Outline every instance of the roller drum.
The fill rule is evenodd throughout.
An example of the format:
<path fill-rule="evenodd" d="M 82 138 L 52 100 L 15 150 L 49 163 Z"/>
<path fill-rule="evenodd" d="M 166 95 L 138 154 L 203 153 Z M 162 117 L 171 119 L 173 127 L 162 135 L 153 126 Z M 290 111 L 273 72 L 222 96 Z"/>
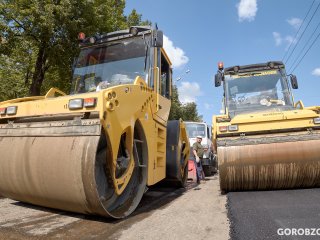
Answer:
<path fill-rule="evenodd" d="M 225 192 L 233 191 L 254 190 L 288 189 L 297 188 L 303 188 L 320 187 L 320 140 L 316 139 L 310 139 L 312 140 L 284 142 L 275 142 L 260 144 L 239 144 L 232 146 L 229 145 L 225 146 L 220 145 L 218 148 L 218 155 L 220 182 L 221 190 Z"/>
<path fill-rule="evenodd" d="M 0 131 L 0 191 L 3 196 L 16 200 L 47 207 L 81 213 L 122 218 L 130 214 L 138 205 L 145 190 L 146 182 L 146 172 L 136 164 L 130 180 L 124 192 L 119 196 L 115 193 L 107 161 L 107 137 L 99 124 L 95 126 L 82 126 L 77 130 L 76 126 L 69 127 L 59 128 L 60 134 L 53 133 L 52 129 L 48 127 L 35 130 L 28 128 L 21 134 L 21 130 Z M 30 136 L 19 136 L 26 133 Z M 12 136 L 2 136 L 7 134 Z"/>

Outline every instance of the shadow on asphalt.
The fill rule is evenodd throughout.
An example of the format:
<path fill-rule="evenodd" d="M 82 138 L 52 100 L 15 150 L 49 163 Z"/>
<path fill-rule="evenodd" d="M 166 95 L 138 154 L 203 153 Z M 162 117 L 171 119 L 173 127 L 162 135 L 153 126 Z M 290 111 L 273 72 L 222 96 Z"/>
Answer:
<path fill-rule="evenodd" d="M 124 221 L 138 221 L 145 218 L 151 214 L 153 210 L 160 209 L 165 207 L 169 204 L 176 199 L 180 197 L 188 191 L 198 186 L 199 185 L 189 180 L 185 188 L 181 188 L 165 187 L 161 184 L 158 184 L 149 188 L 147 192 L 144 195 L 136 210 L 132 214 L 126 218 L 122 219 L 117 219 L 101 217 L 102 216 L 80 214 L 49 208 L 21 202 L 15 202 L 11 204 L 13 205 L 31 209 L 62 216 L 71 217 L 77 218 L 83 220 L 100 222 L 105 223 L 116 224 L 120 223 Z M 212 179 L 206 178 L 206 181 L 214 180 Z"/>
<path fill-rule="evenodd" d="M 44 207 L 33 205 L 28 203 L 16 202 L 11 204 L 22 207 L 40 211 L 58 215 L 62 216 L 78 218 L 78 219 L 83 220 L 95 222 L 108 223 L 114 225 L 124 222 L 135 222 L 143 219 L 147 217 L 152 214 L 152 211 L 166 207 L 169 204 L 176 199 L 180 197 L 188 191 L 197 188 L 199 185 L 192 181 L 188 181 L 186 187 L 184 188 L 164 187 L 163 183 L 157 184 L 149 188 L 148 190 L 144 195 L 136 210 L 132 214 L 126 218 L 122 219 L 117 219 L 101 217 L 102 216 L 80 214 Z M 211 181 L 215 180 L 219 177 L 216 175 L 207 177 L 206 176 L 205 181 Z"/>

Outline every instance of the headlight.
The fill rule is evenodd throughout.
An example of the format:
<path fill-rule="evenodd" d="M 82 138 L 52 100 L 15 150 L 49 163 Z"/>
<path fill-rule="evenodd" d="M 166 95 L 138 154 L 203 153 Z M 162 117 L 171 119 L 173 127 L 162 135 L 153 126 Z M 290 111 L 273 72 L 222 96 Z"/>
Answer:
<path fill-rule="evenodd" d="M 313 119 L 315 125 L 316 124 L 320 124 L 320 117 L 316 118 Z"/>
<path fill-rule="evenodd" d="M 90 37 L 89 40 L 90 43 L 93 44 L 96 42 L 96 38 L 94 37 Z"/>
<path fill-rule="evenodd" d="M 73 100 L 69 100 L 69 109 L 74 110 L 78 109 L 82 109 L 83 107 L 83 99 L 71 99 Z"/>
<path fill-rule="evenodd" d="M 229 131 L 238 131 L 238 125 L 229 125 L 228 128 Z"/>
<path fill-rule="evenodd" d="M 6 111 L 7 115 L 15 115 L 17 112 L 17 106 L 9 106 L 11 107 L 7 107 Z"/>

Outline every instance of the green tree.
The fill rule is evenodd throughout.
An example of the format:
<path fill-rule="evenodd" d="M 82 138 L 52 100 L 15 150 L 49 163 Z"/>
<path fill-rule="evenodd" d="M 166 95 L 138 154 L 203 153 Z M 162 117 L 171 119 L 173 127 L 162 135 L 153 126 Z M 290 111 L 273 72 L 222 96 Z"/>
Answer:
<path fill-rule="evenodd" d="M 184 104 L 182 107 L 182 115 L 184 120 L 189 121 L 194 121 L 198 122 L 203 121 L 201 114 L 200 116 L 198 115 L 197 106 L 195 102 L 191 102 L 191 103 Z"/>
<path fill-rule="evenodd" d="M 19 53 L 14 53 L 14 49 L 19 49 L 24 52 L 28 51 L 32 59 L 24 64 L 28 65 L 33 64 L 32 71 L 29 75 L 30 81 L 29 95 L 40 95 L 41 88 L 46 76 L 54 76 L 57 84 L 65 88 L 68 86 L 71 70 L 72 61 L 78 52 L 77 41 L 77 33 L 81 31 L 89 35 L 121 29 L 127 27 L 126 17 L 122 14 L 126 2 L 119 0 L 56 0 L 48 1 L 36 0 L 32 1 L 26 0 L 2 0 L 0 4 L 0 33 L 2 41 L 0 52 L 1 56 L 12 57 L 14 61 L 18 56 L 11 56 Z"/>
<path fill-rule="evenodd" d="M 180 101 L 179 102 L 179 97 L 177 87 L 178 86 L 174 85 L 172 87 L 171 105 L 171 107 L 169 116 L 169 120 L 176 120 L 180 118 L 182 118 L 182 108 L 181 110 L 182 105 Z"/>
<path fill-rule="evenodd" d="M 128 27 L 133 26 L 144 26 L 151 25 L 151 22 L 147 20 L 146 21 L 142 21 L 142 14 L 138 14 L 136 10 L 134 8 L 131 13 L 130 13 L 126 19 L 127 19 L 127 23 Z"/>
<path fill-rule="evenodd" d="M 178 90 L 176 85 L 173 85 L 172 89 L 171 106 L 169 117 L 169 120 L 183 119 L 185 121 L 194 121 L 198 122 L 202 121 L 202 116 L 200 115 L 201 116 L 198 115 L 197 106 L 195 102 L 190 103 L 182 104 L 179 99 L 179 97 Z"/>
<path fill-rule="evenodd" d="M 28 83 L 31 76 L 32 68 L 34 63 L 32 59 L 31 46 L 26 46 L 18 45 L 18 47 L 11 49 L 12 54 L 9 58 L 7 55 L 0 54 L 0 102 L 8 99 L 19 98 L 23 97 L 28 95 Z M 25 50 L 29 48 L 31 50 Z"/>

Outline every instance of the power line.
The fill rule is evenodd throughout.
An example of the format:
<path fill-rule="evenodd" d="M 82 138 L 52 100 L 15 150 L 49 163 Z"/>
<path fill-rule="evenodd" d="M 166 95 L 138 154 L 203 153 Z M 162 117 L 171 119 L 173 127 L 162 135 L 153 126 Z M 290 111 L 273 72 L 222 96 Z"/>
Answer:
<path fill-rule="evenodd" d="M 285 62 L 286 63 L 287 63 L 295 50 L 300 41 L 304 34 L 311 22 L 313 18 L 318 10 L 320 6 L 320 1 L 317 7 L 309 21 L 307 25 L 302 33 L 299 37 L 299 38 L 296 43 L 293 50 L 292 49 L 291 53 Z M 292 43 L 295 41 L 293 40 L 291 43 Z"/>
<path fill-rule="evenodd" d="M 292 72 L 294 72 L 294 71 L 300 64 L 303 59 L 312 47 L 319 37 L 320 35 L 320 33 L 319 33 L 310 46 L 303 56 L 298 63 L 293 69 Z"/>
<path fill-rule="evenodd" d="M 309 12 L 310 12 L 315 1 L 316 0 L 314 0 L 311 5 L 301 24 L 299 27 L 298 31 L 297 31 L 293 41 L 290 43 L 288 50 L 283 57 L 282 60 L 283 61 L 287 55 L 291 47 L 294 40 L 296 39 L 299 32 L 302 26 L 306 19 L 309 14 Z"/>
<path fill-rule="evenodd" d="M 290 68 L 290 70 L 291 70 L 301 56 L 303 52 L 308 45 L 310 41 L 313 37 L 317 31 L 320 25 L 320 22 L 319 22 L 316 28 L 310 37 L 307 42 L 299 53 L 298 55 L 292 64 Z"/>

